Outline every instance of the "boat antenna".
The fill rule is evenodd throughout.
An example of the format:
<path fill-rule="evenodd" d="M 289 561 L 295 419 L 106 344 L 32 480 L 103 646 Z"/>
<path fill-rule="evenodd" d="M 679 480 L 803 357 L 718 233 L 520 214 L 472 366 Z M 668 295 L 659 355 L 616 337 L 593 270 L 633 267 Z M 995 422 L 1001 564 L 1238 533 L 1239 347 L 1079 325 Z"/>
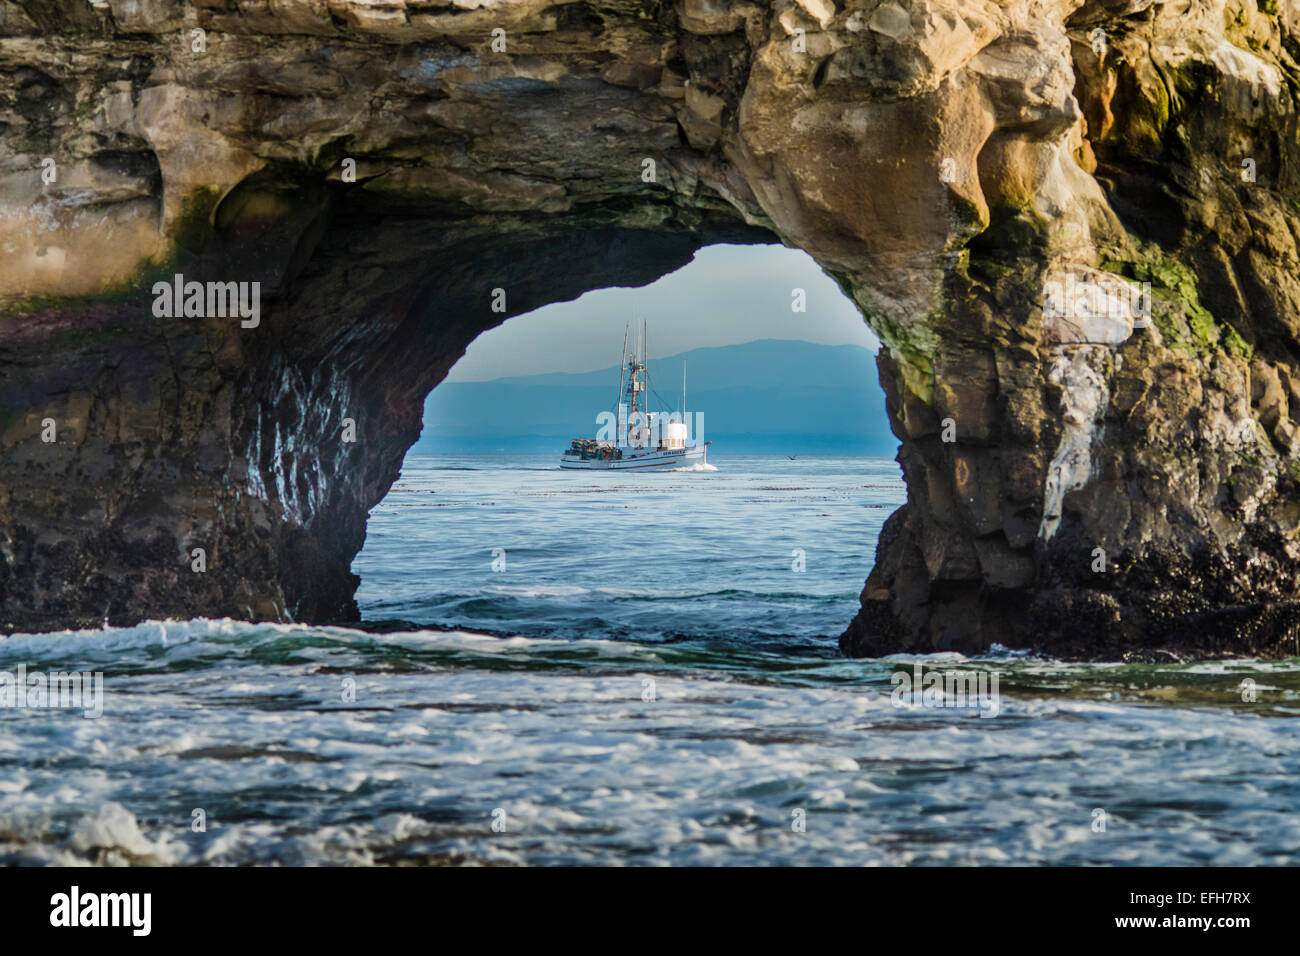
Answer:
<path fill-rule="evenodd" d="M 682 399 L 680 411 L 683 423 L 685 420 L 686 385 L 686 360 L 683 358 L 683 371 L 682 394 Z"/>
<path fill-rule="evenodd" d="M 620 359 L 620 381 L 619 390 L 614 411 L 616 420 L 615 441 L 616 448 L 621 445 L 621 428 L 620 413 L 623 395 L 624 378 L 627 344 L 630 328 L 630 319 L 625 325 L 625 336 Z"/>

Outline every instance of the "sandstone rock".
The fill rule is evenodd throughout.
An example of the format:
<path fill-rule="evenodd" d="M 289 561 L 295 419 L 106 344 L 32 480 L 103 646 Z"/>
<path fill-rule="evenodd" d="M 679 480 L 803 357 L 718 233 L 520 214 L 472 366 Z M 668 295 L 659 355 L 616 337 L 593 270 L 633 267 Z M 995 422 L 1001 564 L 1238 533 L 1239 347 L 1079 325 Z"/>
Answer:
<path fill-rule="evenodd" d="M 779 241 L 806 249 L 846 290 L 885 345 L 879 364 L 911 497 L 885 527 L 857 617 L 840 643 L 849 654 L 1032 645 L 1067 655 L 1286 653 L 1296 638 L 1300 514 L 1295 411 L 1300 404 L 1300 228 L 1295 0 L 1279 0 L 1273 14 L 1247 0 L 1088 0 L 1015 5 L 978 0 L 579 2 L 540 0 L 0 0 L 0 630 L 39 629 L 190 615 L 313 621 L 354 618 L 352 560 L 364 540 L 366 512 L 384 496 L 419 430 L 422 400 L 477 335 L 511 316 L 603 286 L 652 282 L 708 242 Z M 263 315 L 256 329 L 222 317 L 162 319 L 151 310 L 152 282 L 181 273 L 192 280 L 260 282 Z M 195 575 L 185 557 L 204 546 L 210 570 Z M 357 424 L 358 442 L 341 440 L 343 418 Z M 1149 282 L 1150 314 L 1130 297 Z"/>

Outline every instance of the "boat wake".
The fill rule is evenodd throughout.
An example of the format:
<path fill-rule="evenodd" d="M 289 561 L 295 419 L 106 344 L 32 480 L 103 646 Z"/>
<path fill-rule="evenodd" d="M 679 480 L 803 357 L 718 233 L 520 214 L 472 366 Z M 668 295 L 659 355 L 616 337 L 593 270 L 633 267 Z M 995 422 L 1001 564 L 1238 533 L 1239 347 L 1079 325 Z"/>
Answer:
<path fill-rule="evenodd" d="M 668 469 L 673 472 L 716 472 L 718 469 L 713 465 L 706 462 L 698 462 L 688 466 Z"/>

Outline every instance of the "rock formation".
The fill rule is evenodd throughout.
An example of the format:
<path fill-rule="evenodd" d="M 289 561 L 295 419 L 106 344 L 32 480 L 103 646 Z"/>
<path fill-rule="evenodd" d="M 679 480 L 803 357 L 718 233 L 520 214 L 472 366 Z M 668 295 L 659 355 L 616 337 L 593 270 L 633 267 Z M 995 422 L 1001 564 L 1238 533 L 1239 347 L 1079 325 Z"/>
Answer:
<path fill-rule="evenodd" d="M 781 242 L 807 250 L 850 296 L 884 344 L 879 363 L 910 498 L 885 526 L 859 612 L 840 644 L 851 655 L 1029 645 L 1063 655 L 1300 653 L 1300 0 L 591 0 L 0 0 L 0 630 L 35 630 L 172 616 L 321 621 L 356 618 L 350 563 L 364 541 L 366 514 L 387 492 L 420 428 L 422 401 L 477 335 L 509 317 L 601 286 L 646 284 L 711 242 Z"/>

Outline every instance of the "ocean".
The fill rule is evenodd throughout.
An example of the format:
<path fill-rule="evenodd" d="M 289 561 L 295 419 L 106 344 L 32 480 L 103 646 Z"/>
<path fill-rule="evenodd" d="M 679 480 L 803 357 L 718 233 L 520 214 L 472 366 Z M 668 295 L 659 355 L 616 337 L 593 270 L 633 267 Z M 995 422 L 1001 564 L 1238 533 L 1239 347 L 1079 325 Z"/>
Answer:
<path fill-rule="evenodd" d="M 854 614 L 881 524 L 906 496 L 892 459 L 821 456 L 711 456 L 715 470 L 653 474 L 560 472 L 552 456 L 409 457 L 394 489 L 372 513 L 366 545 L 353 566 L 363 580 L 357 599 L 369 629 L 205 620 L 150 622 L 127 628 L 14 636 L 0 640 L 0 672 L 102 672 L 102 715 L 92 719 L 73 709 L 0 707 L 0 862 L 126 864 L 550 864 L 715 865 L 1284 864 L 1299 851 L 1300 660 L 1158 664 L 1066 663 L 998 647 L 979 657 L 945 654 L 860 661 L 842 659 L 834 643 Z M 946 677 L 936 690 L 923 674 Z"/>

